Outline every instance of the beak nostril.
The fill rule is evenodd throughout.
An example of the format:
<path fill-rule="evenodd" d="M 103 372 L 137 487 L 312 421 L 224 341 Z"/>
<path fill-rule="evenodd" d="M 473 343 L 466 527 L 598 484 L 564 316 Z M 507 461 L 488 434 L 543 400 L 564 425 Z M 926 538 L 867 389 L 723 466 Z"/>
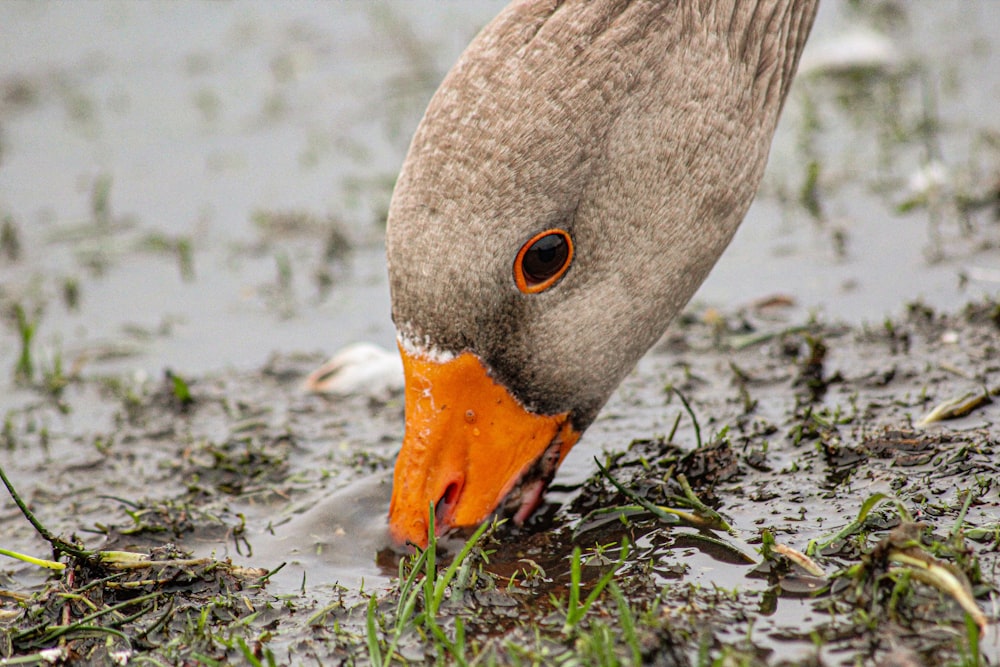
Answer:
<path fill-rule="evenodd" d="M 445 490 L 435 507 L 435 532 L 440 534 L 445 530 L 450 527 L 450 521 L 452 512 L 458 500 L 461 490 L 461 484 L 458 482 L 451 482 L 445 489 Z"/>

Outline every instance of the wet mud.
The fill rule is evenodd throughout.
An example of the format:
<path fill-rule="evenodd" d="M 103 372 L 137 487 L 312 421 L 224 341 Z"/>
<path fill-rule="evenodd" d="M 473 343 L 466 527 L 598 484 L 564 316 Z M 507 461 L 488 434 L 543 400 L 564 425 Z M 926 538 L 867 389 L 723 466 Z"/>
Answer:
<path fill-rule="evenodd" d="M 997 126 L 1000 14 L 994 2 L 824 3 L 779 129 L 760 193 L 732 245 L 687 310 L 624 383 L 564 463 L 537 514 L 520 529 L 505 521 L 446 538 L 420 554 L 390 545 L 386 524 L 392 465 L 402 436 L 403 397 L 390 384 L 336 398 L 305 391 L 304 382 L 336 349 L 362 339 L 393 347 L 382 243 L 386 205 L 406 144 L 438 80 L 500 3 L 188 3 L 141 12 L 128 3 L 3 3 L 0 72 L 0 465 L 38 527 L 11 500 L 0 502 L 0 664 L 338 664 L 981 665 L 1000 663 L 1000 394 L 1000 130 Z"/>
<path fill-rule="evenodd" d="M 558 478 L 548 501 L 522 529 L 501 521 L 474 543 L 434 613 L 443 641 L 418 624 L 404 625 L 394 650 L 407 660 L 483 655 L 502 663 L 542 662 L 562 656 L 671 664 L 850 664 L 910 659 L 917 665 L 1000 659 L 995 612 L 1000 554 L 1000 304 L 984 301 L 947 315 L 914 303 L 903 317 L 870 327 L 764 319 L 753 310 L 680 322 L 630 377 L 595 426 L 600 444 L 583 441 L 574 453 L 587 476 L 577 484 Z M 162 662 L 240 661 L 243 649 L 282 664 L 370 661 L 369 631 L 385 651 L 400 613 L 401 588 L 416 557 L 392 547 L 384 526 L 391 467 L 401 425 L 400 399 L 328 398 L 304 392 L 302 382 L 321 357 L 280 357 L 253 371 L 186 378 L 183 396 L 172 377 L 124 387 L 108 379 L 80 379 L 7 415 L 5 471 L 47 529 L 89 550 L 153 554 L 161 568 L 143 578 L 72 557 L 67 570 L 50 578 L 28 563 L 4 566 L 9 656 L 62 645 L 73 660 L 96 661 L 113 650 Z M 46 543 L 11 504 L 3 506 L 4 546 L 19 552 L 47 556 Z M 943 402 L 982 394 L 967 413 L 920 425 Z M 587 612 L 569 626 L 571 590 L 583 599 L 609 575 Z M 107 428 L 84 432 L 71 426 L 71 415 L 106 415 Z M 71 625 L 102 606 L 123 605 L 94 622 L 106 633 Z M 438 544 L 442 564 L 460 552 L 463 535 Z M 925 574 L 929 566 L 951 573 L 957 590 Z M 41 630 L 68 626 L 61 642 Z M 629 437 L 606 429 L 624 418 Z M 461 623 L 464 648 L 455 647 L 455 626 Z M 420 596 L 415 609 L 426 612 L 430 603 Z"/>

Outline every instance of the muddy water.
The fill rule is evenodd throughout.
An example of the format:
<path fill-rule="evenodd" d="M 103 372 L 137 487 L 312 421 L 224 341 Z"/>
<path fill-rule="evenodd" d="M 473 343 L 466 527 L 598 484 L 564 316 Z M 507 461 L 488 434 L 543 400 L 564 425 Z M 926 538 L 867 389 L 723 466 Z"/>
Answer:
<path fill-rule="evenodd" d="M 310 583 L 388 587 L 394 568 L 374 556 L 387 545 L 384 525 L 389 467 L 400 436 L 400 402 L 335 401 L 303 394 L 300 379 L 327 354 L 356 339 L 393 345 L 380 233 L 393 179 L 427 98 L 466 42 L 502 2 L 438 3 L 1 3 L 0 21 L 0 218 L 18 241 L 0 247 L 0 406 L 16 439 L 0 455 L 26 494 L 52 503 L 54 528 L 69 532 L 128 521 L 120 506 L 99 496 L 168 501 L 209 473 L 215 452 L 205 444 L 239 440 L 247 432 L 289 479 L 278 492 L 215 501 L 226 529 L 183 540 L 185 547 L 264 564 L 290 563 L 273 579 L 276 592 L 290 593 Z M 776 141 L 764 186 L 743 227 L 690 308 L 698 318 L 712 307 L 731 313 L 760 299 L 781 296 L 763 317 L 796 324 L 816 312 L 827 320 L 878 324 L 916 298 L 946 311 L 1000 292 L 1000 232 L 990 205 L 1000 174 L 1000 128 L 994 108 L 1000 96 L 1000 6 L 992 2 L 876 3 L 862 10 L 826 1 Z M 678 411 L 664 409 L 662 388 L 689 360 L 654 354 L 642 362 L 563 466 L 549 507 L 571 502 L 594 471 L 593 457 L 640 437 L 669 433 Z M 690 544 L 663 552 L 686 567 L 685 582 L 763 592 L 748 572 Z M 191 415 L 175 416 L 162 377 L 167 368 L 191 380 L 202 405 Z M 15 306 L 32 325 L 33 389 L 15 379 L 21 341 Z M 816 524 L 800 532 L 802 539 L 816 537 L 857 509 L 811 501 Z M 775 634 L 807 613 L 808 602 L 783 598 L 777 615 L 757 632 Z M 40 544 L 4 505 L 5 530 L 13 547 L 36 552 Z M 759 517 L 757 504 L 731 502 L 730 515 L 747 532 Z M 37 386 L 60 374 L 75 378 L 54 404 Z M 123 427 L 129 390 L 141 398 L 147 420 Z M 710 357 L 703 373 L 723 388 L 730 379 L 722 358 Z M 242 513 L 252 556 L 230 536 Z M 801 453 L 776 451 L 771 466 L 788 467 Z M 779 423 L 788 406 L 775 395 L 769 418 Z M 797 511 L 792 502 L 767 507 L 775 515 Z M 693 431 L 684 424 L 677 440 L 693 443 Z M 286 452 L 279 435 L 285 430 L 295 435 Z M 888 490 L 884 481 L 857 490 Z"/>
<path fill-rule="evenodd" d="M 139 368 L 156 375 L 165 365 L 192 372 L 261 363 L 272 351 L 333 350 L 353 340 L 393 341 L 378 238 L 391 183 L 424 102 L 466 41 L 500 3 L 347 3 L 325 8 L 311 3 L 155 5 L 141 10 L 130 3 L 47 4 L 4 2 L 1 77 L 4 88 L 0 212 L 18 226 L 22 259 L 0 263 L 5 300 L 41 310 L 38 350 L 117 369 Z M 778 293 L 796 298 L 799 308 L 853 321 L 878 321 L 914 298 L 941 307 L 997 290 L 1000 267 L 975 225 L 965 230 L 946 209 L 895 214 L 924 164 L 941 163 L 939 189 L 977 195 L 995 162 L 999 13 L 993 3 L 925 2 L 859 15 L 831 2 L 823 6 L 806 64 L 819 74 L 851 62 L 853 38 L 866 34 L 886 51 L 867 73 L 859 69 L 852 99 L 828 77 L 802 82 L 788 106 L 762 196 L 696 301 L 715 305 L 740 304 Z M 323 255 L 327 222 L 337 225 L 359 249 L 331 268 Z M 812 220 L 798 205 L 809 158 L 819 163 L 818 219 Z M 266 229 L 253 221 L 268 212 L 297 213 L 317 224 Z M 5 328 L 0 365 L 12 365 L 17 345 Z M 70 284 L 80 293 L 72 308 L 60 297 Z M 178 259 L 178 242 L 190 248 L 189 268 Z M 919 134 L 921 124 L 933 124 L 933 134 Z"/>

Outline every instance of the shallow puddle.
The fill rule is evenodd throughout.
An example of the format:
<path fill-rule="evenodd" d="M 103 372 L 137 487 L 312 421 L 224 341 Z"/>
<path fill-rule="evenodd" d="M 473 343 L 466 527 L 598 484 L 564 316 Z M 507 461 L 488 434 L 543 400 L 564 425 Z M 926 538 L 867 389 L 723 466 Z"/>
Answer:
<path fill-rule="evenodd" d="M 385 525 L 391 467 L 403 431 L 400 396 L 325 398 L 302 391 L 303 378 L 335 350 L 358 339 L 393 347 L 381 236 L 388 197 L 409 138 L 432 91 L 467 41 L 502 2 L 432 3 L 185 3 L 3 3 L 0 79 L 0 462 L 45 525 L 94 549 L 182 549 L 277 573 L 231 608 L 189 583 L 150 654 L 167 662 L 240 659 L 233 635 L 274 651 L 280 663 L 366 661 L 372 656 L 366 616 L 371 593 L 381 650 L 387 649 L 398 613 L 400 552 L 390 548 Z M 920 3 L 825 3 L 776 140 L 764 185 L 739 234 L 686 313 L 631 375 L 565 462 L 539 515 L 522 530 L 504 526 L 472 551 L 462 587 L 453 583 L 439 614 L 450 642 L 461 619 L 476 650 L 537 665 L 566 657 L 632 659 L 619 601 L 606 591 L 578 630 L 566 630 L 573 547 L 582 549 L 584 593 L 610 570 L 634 616 L 643 660 L 661 664 L 853 664 L 914 654 L 924 664 L 959 661 L 971 650 L 963 613 L 954 600 L 869 557 L 906 518 L 890 504 L 879 504 L 862 530 L 813 554 L 830 576 L 829 590 L 813 598 L 817 582 L 779 557 L 761 572 L 763 533 L 800 552 L 848 527 L 874 493 L 890 495 L 930 529 L 923 546 L 964 572 L 983 571 L 972 587 L 990 622 L 977 648 L 991 664 L 1000 660 L 997 626 L 998 395 L 964 416 L 917 432 L 917 421 L 945 400 L 1000 386 L 996 298 L 1000 291 L 1000 227 L 998 220 L 1000 4 L 944 0 Z M 728 441 L 732 476 L 709 460 L 694 490 L 732 524 L 734 534 L 656 523 L 643 511 L 593 519 L 592 510 L 629 505 L 597 472 L 596 459 L 652 498 L 677 488 L 663 461 L 698 443 L 689 417 L 668 387 L 691 397 L 705 443 Z M 54 584 L 31 565 L 3 560 L 0 571 L 4 623 L 25 625 L 23 598 Z M 0 503 L 0 547 L 45 556 L 49 548 L 11 504 Z M 408 626 L 397 648 L 412 661 L 437 658 L 432 630 Z M 809 390 L 802 366 L 817 338 L 827 345 L 820 386 Z M 208 608 L 218 636 L 185 635 Z M 25 634 L 13 650 L 25 656 L 56 643 L 30 645 Z M 441 547 L 444 563 L 464 546 L 457 536 Z M 633 554 L 618 563 L 624 538 Z"/>
<path fill-rule="evenodd" d="M 391 492 L 391 473 L 387 471 L 349 483 L 345 488 L 320 498 L 287 519 L 267 526 L 262 533 L 260 524 L 246 538 L 253 548 L 253 560 L 266 563 L 287 563 L 282 571 L 271 579 L 276 594 L 291 593 L 310 583 L 338 584 L 352 590 L 361 589 L 363 582 L 368 589 L 385 587 L 398 572 L 397 568 L 387 569 L 379 566 L 377 553 L 393 547 L 388 530 L 386 510 Z"/>

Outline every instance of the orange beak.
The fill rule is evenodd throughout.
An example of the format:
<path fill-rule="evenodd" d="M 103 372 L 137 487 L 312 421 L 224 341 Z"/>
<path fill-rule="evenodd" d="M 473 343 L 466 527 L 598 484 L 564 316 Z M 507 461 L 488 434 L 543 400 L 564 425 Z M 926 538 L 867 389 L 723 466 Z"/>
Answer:
<path fill-rule="evenodd" d="M 390 530 L 396 542 L 427 546 L 429 511 L 435 511 L 435 532 L 440 535 L 450 527 L 476 526 L 488 517 L 522 480 L 515 522 L 523 522 L 536 508 L 551 477 L 580 435 L 570 424 L 569 413 L 541 415 L 528 412 L 503 386 L 493 380 L 480 359 L 469 351 L 442 363 L 401 350 L 405 380 L 405 435 L 395 468 L 392 498 L 389 513 Z"/>

